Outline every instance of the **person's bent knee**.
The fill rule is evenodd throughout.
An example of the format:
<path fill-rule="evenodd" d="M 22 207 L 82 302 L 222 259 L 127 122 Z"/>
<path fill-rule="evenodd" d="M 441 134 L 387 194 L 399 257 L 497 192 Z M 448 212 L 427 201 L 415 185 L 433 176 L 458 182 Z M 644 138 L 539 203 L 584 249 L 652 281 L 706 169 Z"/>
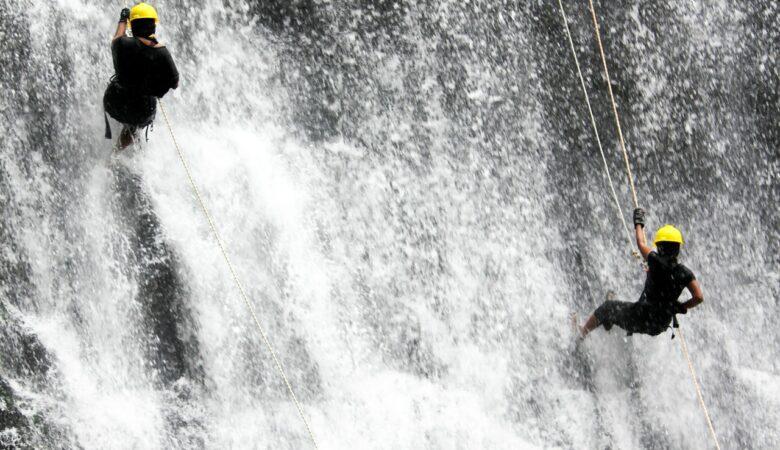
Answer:
<path fill-rule="evenodd" d="M 610 330 L 613 325 L 619 322 L 619 317 L 625 309 L 631 305 L 631 303 L 612 300 L 606 300 L 594 311 L 594 315 L 602 326 L 607 330 Z"/>

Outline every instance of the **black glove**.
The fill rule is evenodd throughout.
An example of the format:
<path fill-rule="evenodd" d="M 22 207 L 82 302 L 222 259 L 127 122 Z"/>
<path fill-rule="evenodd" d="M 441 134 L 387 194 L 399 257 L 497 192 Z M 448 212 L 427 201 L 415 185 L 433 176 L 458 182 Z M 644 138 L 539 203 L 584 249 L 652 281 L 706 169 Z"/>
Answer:
<path fill-rule="evenodd" d="M 639 225 L 643 227 L 644 229 L 645 221 L 645 211 L 641 208 L 637 208 L 634 210 L 633 217 L 634 224 L 635 226 Z"/>
<path fill-rule="evenodd" d="M 684 304 L 684 303 L 675 302 L 674 305 L 674 310 L 675 314 L 686 314 L 687 312 L 687 308 Z"/>
<path fill-rule="evenodd" d="M 120 17 L 119 22 L 127 22 L 130 16 L 130 10 L 127 8 L 123 8 L 120 13 Z"/>

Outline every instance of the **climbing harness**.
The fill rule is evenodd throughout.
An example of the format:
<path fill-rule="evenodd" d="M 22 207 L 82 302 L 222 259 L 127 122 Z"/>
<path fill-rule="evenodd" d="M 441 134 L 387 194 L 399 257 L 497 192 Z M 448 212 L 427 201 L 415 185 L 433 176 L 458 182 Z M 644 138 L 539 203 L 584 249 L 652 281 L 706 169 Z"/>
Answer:
<path fill-rule="evenodd" d="M 122 119 L 117 119 L 117 121 L 125 127 L 130 127 L 130 130 L 134 136 L 137 130 L 142 128 L 145 129 L 145 138 L 148 143 L 150 127 L 152 132 L 154 131 L 154 120 L 156 117 L 156 110 L 152 109 L 150 113 L 146 116 L 141 124 L 132 124 L 122 123 Z M 120 92 L 125 92 L 128 90 L 119 83 L 117 75 L 115 74 L 110 79 L 107 88 L 107 93 L 113 90 L 117 90 Z M 111 126 L 109 120 L 109 115 L 106 109 L 105 101 L 103 107 L 105 126 L 105 130 L 104 137 L 107 139 L 112 139 L 113 137 Z M 151 101 L 155 101 L 152 98 Z"/>
<path fill-rule="evenodd" d="M 294 392 L 291 384 L 265 331 L 260 322 L 229 257 L 226 248 L 213 219 L 205 203 L 182 151 L 176 140 L 170 121 L 161 99 L 159 99 L 159 106 L 171 136 L 172 140 L 185 171 L 189 182 L 218 246 L 240 295 L 246 305 L 255 324 L 268 350 L 293 402 L 306 429 L 315 449 L 319 448 L 303 409 Z"/>
<path fill-rule="evenodd" d="M 613 92 L 598 22 L 593 0 L 588 0 L 592 19 L 609 95 L 618 134 L 629 185 L 631 190 L 634 207 L 638 208 L 639 203 L 624 137 Z M 557 0 L 560 9 L 565 29 L 577 70 L 599 149 L 604 163 L 605 171 L 619 214 L 624 226 L 628 230 L 611 178 L 604 153 L 582 73 L 569 27 L 562 0 Z M 676 328 L 680 338 L 681 349 L 686 360 L 696 392 L 698 400 L 705 417 L 709 431 L 717 449 L 721 448 L 708 410 L 704 400 L 700 384 L 693 365 L 682 330 L 679 326 L 676 316 L 673 316 L 672 338 L 674 338 L 674 328 Z M 631 243 L 629 231 L 629 244 Z"/>

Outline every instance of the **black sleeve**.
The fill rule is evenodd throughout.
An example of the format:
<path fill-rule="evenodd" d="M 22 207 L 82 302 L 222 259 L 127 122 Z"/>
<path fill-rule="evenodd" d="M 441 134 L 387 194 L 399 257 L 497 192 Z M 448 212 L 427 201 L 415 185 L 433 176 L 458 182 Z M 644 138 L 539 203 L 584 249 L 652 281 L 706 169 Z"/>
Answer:
<path fill-rule="evenodd" d="M 164 47 L 154 48 L 154 62 L 153 66 L 148 74 L 147 92 L 155 97 L 162 98 L 169 90 L 178 86 L 179 76 L 178 72 L 169 51 Z"/>
<path fill-rule="evenodd" d="M 120 69 L 120 59 L 126 55 L 128 47 L 133 44 L 132 40 L 133 38 L 126 36 L 121 36 L 121 37 L 114 39 L 111 44 L 113 64 L 114 64 L 115 72 L 119 73 Z"/>
<path fill-rule="evenodd" d="M 167 79 L 168 83 L 167 87 L 170 89 L 175 89 L 178 87 L 179 79 L 179 73 L 171 55 L 169 51 L 166 48 L 163 54 L 164 65 L 166 66 Z"/>
<path fill-rule="evenodd" d="M 123 51 L 133 45 L 133 38 L 128 36 L 122 36 L 113 40 L 111 46 L 112 50 L 112 54 L 115 58 L 123 53 Z"/>
<path fill-rule="evenodd" d="M 647 262 L 649 270 L 654 271 L 664 264 L 656 251 L 651 251 L 647 257 Z"/>
<path fill-rule="evenodd" d="M 686 267 L 681 265 L 681 271 L 683 275 L 683 278 L 685 286 L 686 286 L 692 281 L 696 279 L 695 275 L 694 274 L 691 270 Z"/>

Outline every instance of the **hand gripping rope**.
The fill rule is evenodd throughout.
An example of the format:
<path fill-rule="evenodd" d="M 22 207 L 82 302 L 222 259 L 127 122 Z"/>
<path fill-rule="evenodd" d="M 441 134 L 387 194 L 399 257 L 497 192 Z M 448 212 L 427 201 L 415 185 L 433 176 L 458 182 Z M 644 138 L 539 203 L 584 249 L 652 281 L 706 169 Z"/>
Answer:
<path fill-rule="evenodd" d="M 182 151 L 177 142 L 161 99 L 159 105 L 180 160 L 186 173 L 189 182 L 208 224 L 240 295 L 246 305 L 253 320 L 274 362 L 275 366 L 286 386 L 289 395 L 295 405 L 315 449 L 318 445 L 302 407 L 295 394 L 291 384 L 264 329 L 259 321 L 254 308 L 248 297 L 229 257 L 226 248 L 213 219 L 207 208 L 193 177 L 191 171 Z"/>
<path fill-rule="evenodd" d="M 626 146 L 611 83 L 597 17 L 594 6 L 593 0 L 588 0 L 594 28 L 605 76 L 612 109 L 615 120 L 629 184 L 635 208 L 638 208 L 638 199 Z M 569 27 L 562 0 L 558 0 L 559 6 L 570 47 L 573 56 L 590 117 L 612 194 L 619 214 L 624 226 L 628 230 L 611 178 L 604 153 L 582 73 Z M 685 357 L 697 395 L 698 400 L 705 417 L 709 431 L 717 449 L 721 449 L 712 421 L 704 400 L 700 384 L 693 365 L 682 330 L 678 328 L 682 352 Z M 631 240 L 629 231 L 629 245 Z"/>

